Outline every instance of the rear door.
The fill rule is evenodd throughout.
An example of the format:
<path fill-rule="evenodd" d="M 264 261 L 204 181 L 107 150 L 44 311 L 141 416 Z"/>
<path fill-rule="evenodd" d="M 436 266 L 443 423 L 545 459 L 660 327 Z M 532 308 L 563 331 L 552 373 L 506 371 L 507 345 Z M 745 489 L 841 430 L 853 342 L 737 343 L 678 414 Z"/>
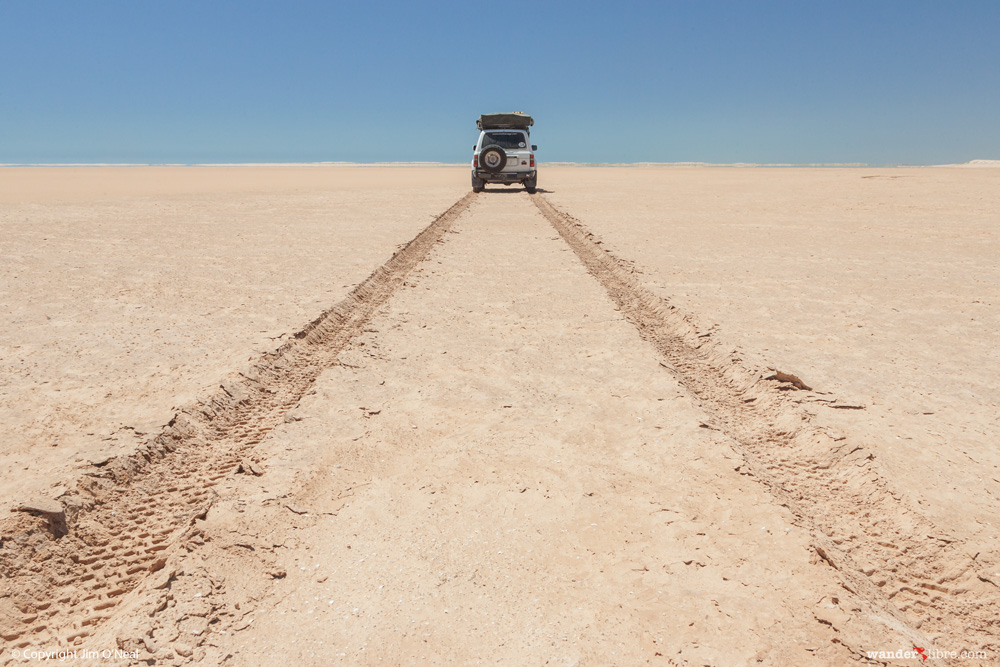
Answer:
<path fill-rule="evenodd" d="M 527 136 L 522 132 L 517 131 L 516 136 L 512 136 L 508 141 L 509 148 L 504 147 L 507 155 L 507 164 L 503 171 L 508 172 L 521 172 L 529 170 L 528 163 L 530 149 Z"/>

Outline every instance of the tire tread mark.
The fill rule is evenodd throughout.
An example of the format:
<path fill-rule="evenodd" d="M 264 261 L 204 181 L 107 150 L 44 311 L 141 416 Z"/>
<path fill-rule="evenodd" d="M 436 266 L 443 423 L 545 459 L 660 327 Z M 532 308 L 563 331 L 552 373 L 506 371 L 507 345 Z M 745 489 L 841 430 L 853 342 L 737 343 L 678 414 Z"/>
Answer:
<path fill-rule="evenodd" d="M 180 543 L 194 518 L 206 515 L 216 485 L 235 471 L 243 454 L 283 421 L 286 411 L 295 406 L 325 367 L 337 364 L 337 355 L 402 283 L 407 274 L 423 259 L 476 197 L 471 192 L 447 209 L 339 302 L 296 333 L 292 339 L 245 370 L 226 378 L 210 396 L 180 409 L 157 436 L 139 446 L 133 454 L 108 461 L 97 474 L 83 474 L 77 481 L 77 489 L 61 497 L 66 510 L 68 533 L 57 538 L 39 518 L 20 513 L 0 523 L 0 635 L 16 649 L 58 640 L 70 646 L 90 636 L 125 595 L 160 567 L 171 548 Z M 37 621 L 40 612 L 44 610 L 49 623 L 40 626 Z"/>
<path fill-rule="evenodd" d="M 809 415 L 795 403 L 788 388 L 769 380 L 772 372 L 748 367 L 734 352 L 700 330 L 693 320 L 643 286 L 631 265 L 613 255 L 584 225 L 537 194 L 531 199 L 640 334 L 662 354 L 662 364 L 697 398 L 721 430 L 734 441 L 749 473 L 757 477 L 813 536 L 815 553 L 839 572 L 844 586 L 896 621 L 894 625 L 914 639 L 948 638 L 950 643 L 996 655 L 1000 649 L 1000 599 L 997 584 L 959 537 L 945 533 L 895 495 L 878 463 L 860 443 L 833 437 L 811 423 Z"/>

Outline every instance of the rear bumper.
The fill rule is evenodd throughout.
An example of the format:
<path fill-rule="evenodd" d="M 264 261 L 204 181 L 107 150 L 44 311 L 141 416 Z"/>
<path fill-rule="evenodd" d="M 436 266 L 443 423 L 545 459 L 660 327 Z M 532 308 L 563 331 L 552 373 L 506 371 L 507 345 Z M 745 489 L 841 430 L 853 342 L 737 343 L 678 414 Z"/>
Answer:
<path fill-rule="evenodd" d="M 481 170 L 474 170 L 473 175 L 484 182 L 489 183 L 504 183 L 521 182 L 534 178 L 537 171 L 511 172 L 499 172 L 495 173 Z"/>

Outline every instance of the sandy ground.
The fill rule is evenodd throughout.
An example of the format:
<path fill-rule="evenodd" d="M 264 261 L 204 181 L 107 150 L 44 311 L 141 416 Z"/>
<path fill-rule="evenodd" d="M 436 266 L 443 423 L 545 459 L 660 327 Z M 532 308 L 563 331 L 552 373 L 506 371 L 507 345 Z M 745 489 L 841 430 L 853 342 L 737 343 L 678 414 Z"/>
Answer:
<path fill-rule="evenodd" d="M 980 651 L 962 664 L 993 664 L 1000 659 L 997 410 L 998 171 L 927 169 L 552 168 L 543 173 L 540 196 L 507 189 L 467 197 L 465 168 L 332 168 L 11 170 L 0 196 L 4 292 L 2 498 L 15 510 L 28 495 L 57 496 L 65 511 L 12 512 L 0 547 L 2 660 L 16 661 L 13 651 L 118 649 L 117 662 L 237 664 L 580 664 L 769 665 L 916 664 L 920 658 L 865 658 L 866 651 Z"/>
<path fill-rule="evenodd" d="M 822 417 L 860 434 L 875 451 L 898 490 L 942 526 L 982 538 L 984 549 L 997 550 L 1000 525 L 1000 391 L 1000 262 L 1000 169 L 660 169 L 627 170 L 559 169 L 547 174 L 548 199 L 582 220 L 613 252 L 640 265 L 649 287 L 721 334 L 759 364 L 797 373 L 807 384 L 866 409 L 837 416 L 827 409 Z"/>
<path fill-rule="evenodd" d="M 277 168 L 7 168 L 0 173 L 0 420 L 0 470 L 4 471 L 0 512 L 6 512 L 22 498 L 71 484 L 78 467 L 131 451 L 147 434 L 158 433 L 178 408 L 218 385 L 221 377 L 276 346 L 337 301 L 465 191 L 452 170 Z"/>

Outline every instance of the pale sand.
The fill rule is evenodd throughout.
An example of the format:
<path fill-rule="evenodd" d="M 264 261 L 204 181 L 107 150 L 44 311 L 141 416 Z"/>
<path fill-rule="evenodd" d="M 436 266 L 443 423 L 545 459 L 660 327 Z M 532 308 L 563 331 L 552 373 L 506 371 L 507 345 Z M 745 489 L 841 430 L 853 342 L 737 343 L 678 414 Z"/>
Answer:
<path fill-rule="evenodd" d="M 138 168 L 10 168 L 0 171 L 0 309 L 0 377 L 4 378 L 0 400 L 0 464 L 4 483 L 0 512 L 6 512 L 19 498 L 73 478 L 72 469 L 132 450 L 149 434 L 155 434 L 184 405 L 263 352 L 270 351 L 342 297 L 466 190 L 448 170 L 269 168 Z"/>
<path fill-rule="evenodd" d="M 63 495 L 71 533 L 52 541 L 44 516 L 10 515 L 1 552 L 0 629 L 9 645 L 121 647 L 163 664 L 230 659 L 231 664 L 473 662 L 604 664 L 845 664 L 860 652 L 927 646 L 998 652 L 997 452 L 999 173 L 991 170 L 897 169 L 550 168 L 540 174 L 541 198 L 506 188 L 465 199 L 340 309 L 270 362 L 248 363 L 289 340 L 467 192 L 467 168 L 275 168 L 9 169 L 0 196 L 3 302 L 2 487 L 8 508 L 28 494 Z M 768 365 L 802 379 L 812 392 L 772 379 L 746 380 Z M 178 409 L 185 410 L 158 445 L 145 445 Z M 586 240 L 559 211 L 574 217 L 602 241 Z M 601 252 L 636 263 L 636 276 Z"/>
<path fill-rule="evenodd" d="M 1000 261 L 1000 171 L 925 169 L 664 170 L 660 169 L 552 171 L 545 177 L 549 200 L 578 217 L 618 255 L 638 262 L 650 287 L 734 345 L 758 364 L 793 371 L 812 387 L 867 408 L 863 411 L 819 411 L 825 421 L 863 432 L 865 442 L 883 462 L 898 489 L 944 527 L 983 536 L 986 548 L 995 549 L 1000 511 L 1000 393 Z"/>

